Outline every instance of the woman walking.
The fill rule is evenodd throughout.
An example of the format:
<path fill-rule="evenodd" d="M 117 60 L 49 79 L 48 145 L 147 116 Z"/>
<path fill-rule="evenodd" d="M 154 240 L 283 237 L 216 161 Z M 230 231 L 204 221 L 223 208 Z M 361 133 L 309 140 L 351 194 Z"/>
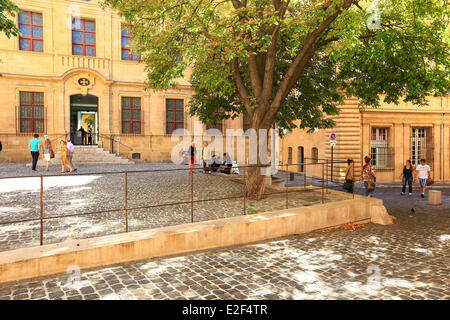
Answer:
<path fill-rule="evenodd" d="M 376 186 L 375 181 L 376 183 L 376 175 L 375 170 L 372 165 L 371 162 L 371 158 L 367 156 L 364 158 L 365 164 L 362 169 L 362 174 L 361 174 L 365 189 L 365 195 L 368 197 L 372 197 L 372 195 L 374 191 Z"/>
<path fill-rule="evenodd" d="M 188 151 L 189 163 L 189 168 L 190 168 L 192 173 L 195 173 L 195 159 L 196 149 L 194 143 L 193 141 Z"/>
<path fill-rule="evenodd" d="M 348 159 L 347 162 L 348 166 L 345 178 L 345 181 L 343 186 L 346 191 L 350 193 L 353 193 L 354 185 L 355 181 L 354 172 L 354 162 L 352 159 Z"/>
<path fill-rule="evenodd" d="M 401 176 L 400 174 L 400 179 L 402 179 L 402 188 L 401 195 L 405 195 L 406 190 L 406 186 L 408 183 L 409 193 L 410 197 L 412 194 L 412 190 L 413 176 L 415 175 L 415 171 L 413 166 L 412 165 L 411 160 L 407 160 L 402 172 Z"/>
<path fill-rule="evenodd" d="M 63 140 L 62 139 L 60 143 L 61 151 L 61 162 L 62 166 L 61 173 L 65 173 L 65 168 L 66 166 L 69 168 L 69 172 L 73 172 L 73 168 L 71 166 L 69 158 L 69 151 L 67 147 L 66 142 Z"/>
<path fill-rule="evenodd" d="M 42 152 L 44 156 L 44 158 L 46 162 L 46 171 L 49 171 L 49 164 L 51 159 L 51 155 L 53 152 L 51 141 L 48 137 L 46 137 L 42 146 L 41 144 L 42 150 Z"/>

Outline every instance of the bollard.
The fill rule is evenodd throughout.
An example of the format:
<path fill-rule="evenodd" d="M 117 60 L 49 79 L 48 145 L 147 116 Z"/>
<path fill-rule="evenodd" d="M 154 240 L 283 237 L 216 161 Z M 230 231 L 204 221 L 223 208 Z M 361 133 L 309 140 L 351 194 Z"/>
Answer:
<path fill-rule="evenodd" d="M 441 191 L 437 190 L 429 190 L 428 196 L 429 204 L 434 205 L 441 205 L 442 203 Z"/>

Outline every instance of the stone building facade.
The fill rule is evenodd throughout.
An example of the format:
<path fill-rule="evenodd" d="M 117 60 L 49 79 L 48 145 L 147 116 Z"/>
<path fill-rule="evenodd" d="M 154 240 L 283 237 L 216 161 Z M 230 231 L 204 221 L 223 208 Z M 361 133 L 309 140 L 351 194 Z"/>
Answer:
<path fill-rule="evenodd" d="M 110 150 L 118 147 L 116 140 L 120 139 L 120 154 L 138 161 L 170 161 L 171 148 L 178 142 L 171 140 L 171 131 L 176 128 L 184 128 L 191 131 L 195 118 L 189 116 L 186 106 L 192 93 L 189 83 L 189 74 L 177 81 L 178 87 L 164 91 L 146 90 L 144 82 L 146 77 L 144 66 L 129 46 L 131 37 L 129 29 L 115 10 L 101 8 L 99 0 L 13 0 L 23 11 L 16 19 L 22 33 L 20 37 L 9 39 L 0 34 L 0 125 L 0 139 L 3 144 L 3 150 L 0 154 L 0 162 L 21 162 L 30 161 L 27 144 L 33 133 L 46 134 L 52 139 L 72 137 L 76 144 L 83 142 L 78 131 L 82 125 L 86 131 L 91 127 L 93 143 Z M 245 125 L 242 117 L 232 120 L 227 120 L 217 126 L 224 130 L 241 128 Z"/>
<path fill-rule="evenodd" d="M 319 159 L 331 159 L 330 133 L 335 133 L 337 145 L 333 148 L 333 158 L 341 162 L 352 158 L 355 162 L 355 173 L 360 176 L 361 164 L 365 156 L 370 156 L 377 171 L 377 182 L 398 182 L 405 162 L 410 159 L 415 166 L 424 157 L 432 169 L 432 176 L 435 180 L 448 182 L 450 178 L 450 115 L 449 96 L 445 97 L 429 97 L 429 106 L 421 107 L 406 103 L 395 105 L 383 104 L 378 108 L 368 108 L 361 110 L 356 99 L 348 99 L 340 109 L 340 114 L 334 117 L 336 128 L 309 133 L 297 129 L 287 135 L 280 144 L 281 159 L 285 163 L 311 162 L 323 162 Z M 345 174 L 347 165 L 342 162 L 333 166 L 333 177 L 337 180 L 342 180 Z M 306 168 L 306 174 L 321 177 L 322 173 L 321 165 L 311 165 Z M 291 167 L 291 171 L 304 172 L 303 168 L 297 167 Z M 325 171 L 331 178 L 331 165 Z"/>

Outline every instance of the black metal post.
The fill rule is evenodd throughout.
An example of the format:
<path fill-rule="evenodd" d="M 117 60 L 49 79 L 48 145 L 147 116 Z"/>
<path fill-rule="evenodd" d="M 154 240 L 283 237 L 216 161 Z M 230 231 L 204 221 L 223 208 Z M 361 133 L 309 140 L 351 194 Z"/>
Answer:
<path fill-rule="evenodd" d="M 41 175 L 40 180 L 40 244 L 42 247 L 43 243 L 43 220 L 44 216 L 43 209 L 43 175 Z"/>
<path fill-rule="evenodd" d="M 331 149 L 331 170 L 330 168 L 331 172 L 331 182 L 333 182 L 333 150 L 334 148 L 332 144 Z"/>
<path fill-rule="evenodd" d="M 125 171 L 125 218 L 126 228 L 126 232 L 128 232 L 128 186 L 127 171 Z"/>

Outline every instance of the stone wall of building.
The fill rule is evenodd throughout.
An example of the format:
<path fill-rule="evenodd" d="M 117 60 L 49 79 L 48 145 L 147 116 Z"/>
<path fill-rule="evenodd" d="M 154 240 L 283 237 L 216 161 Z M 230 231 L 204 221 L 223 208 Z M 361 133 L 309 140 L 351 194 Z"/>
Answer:
<path fill-rule="evenodd" d="M 21 132 L 19 121 L 20 91 L 44 93 L 45 129 L 39 132 L 41 138 L 46 133 L 51 139 L 68 138 L 76 128 L 71 128 L 70 116 L 71 108 L 71 95 L 94 96 L 98 98 L 98 123 L 99 145 L 112 151 L 110 139 L 120 137 L 121 144 L 120 153 L 128 157 L 140 153 L 140 161 L 150 161 L 165 162 L 170 161 L 170 151 L 176 143 L 166 131 L 166 99 L 182 99 L 184 107 L 184 129 L 191 131 L 196 118 L 189 116 L 187 105 L 192 94 L 192 90 L 189 83 L 190 71 L 186 72 L 185 77 L 177 80 L 178 87 L 164 91 L 156 91 L 146 88 L 144 83 L 146 78 L 144 64 L 137 61 L 122 60 L 122 31 L 123 21 L 116 11 L 101 8 L 98 0 L 89 1 L 45 0 L 14 0 L 22 10 L 42 14 L 43 38 L 43 52 L 37 52 L 20 50 L 19 38 L 8 38 L 0 33 L 0 83 L 0 139 L 3 144 L 3 150 L 0 154 L 0 162 L 30 162 L 28 143 L 34 132 Z M 95 21 L 96 57 L 72 55 L 72 17 L 74 17 Z M 121 97 L 141 98 L 141 134 L 129 134 L 122 132 L 121 107 Z M 239 117 L 233 120 L 224 120 L 224 130 L 243 128 L 243 118 Z M 80 85 L 80 81 L 84 81 L 89 85 Z"/>
<path fill-rule="evenodd" d="M 344 161 L 352 158 L 355 162 L 355 171 L 358 177 L 365 156 L 377 157 L 380 163 L 377 167 L 377 182 L 401 182 L 400 175 L 406 160 L 418 160 L 423 157 L 432 168 L 432 177 L 437 181 L 450 181 L 450 115 L 449 96 L 443 98 L 439 97 L 429 97 L 429 105 L 421 107 L 402 102 L 398 105 L 382 103 L 379 108 L 372 108 L 360 109 L 356 99 L 348 99 L 340 108 L 340 114 L 332 118 L 336 121 L 336 126 L 331 129 L 323 130 L 310 134 L 303 130 L 297 129 L 287 135 L 281 144 L 280 151 L 283 161 L 287 162 L 290 146 L 293 150 L 295 159 L 297 159 L 296 151 L 298 146 L 304 146 L 308 158 L 313 147 L 319 148 L 319 158 L 331 159 L 331 150 L 329 142 L 330 132 L 336 133 L 337 144 L 334 148 L 334 159 Z M 379 128 L 386 129 L 385 149 L 374 150 L 376 142 L 373 135 Z M 343 180 L 346 170 L 346 163 L 334 165 L 333 175 L 336 180 Z M 308 170 L 316 177 L 321 177 L 321 171 L 318 167 L 316 170 Z M 422 130 L 424 137 L 418 137 L 417 130 Z M 291 171 L 297 171 L 293 167 Z M 414 153 L 415 148 L 419 150 Z"/>

